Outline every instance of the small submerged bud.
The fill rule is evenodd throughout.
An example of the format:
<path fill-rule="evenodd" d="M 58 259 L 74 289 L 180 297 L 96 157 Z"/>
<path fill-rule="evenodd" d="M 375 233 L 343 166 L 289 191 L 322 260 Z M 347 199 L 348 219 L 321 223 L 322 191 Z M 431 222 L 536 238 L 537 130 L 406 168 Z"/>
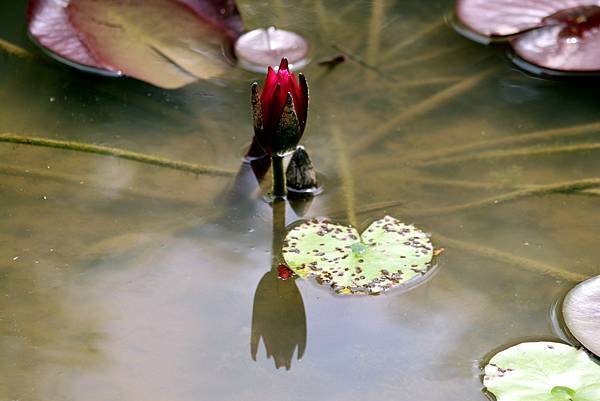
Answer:
<path fill-rule="evenodd" d="M 286 171 L 286 176 L 288 188 L 292 191 L 299 192 L 313 193 L 319 186 L 314 167 L 310 158 L 304 147 L 298 146 L 294 152 Z"/>
<path fill-rule="evenodd" d="M 294 273 L 287 265 L 282 263 L 283 264 L 279 264 L 278 269 L 278 275 L 279 279 L 284 280 L 286 280 L 290 278 L 294 275 Z"/>

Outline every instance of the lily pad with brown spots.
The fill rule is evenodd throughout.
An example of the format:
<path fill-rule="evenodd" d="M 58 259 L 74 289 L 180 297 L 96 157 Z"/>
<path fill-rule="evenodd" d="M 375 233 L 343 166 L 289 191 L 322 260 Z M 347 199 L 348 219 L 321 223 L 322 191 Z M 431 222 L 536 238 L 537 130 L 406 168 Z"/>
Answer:
<path fill-rule="evenodd" d="M 488 391 L 494 395 L 497 401 L 600 401 L 600 366 L 591 360 L 586 352 L 566 344 L 550 342 L 525 342 L 509 348 L 494 355 L 485 367 L 483 383 Z"/>
<path fill-rule="evenodd" d="M 305 278 L 314 277 L 322 284 L 329 284 L 336 292 L 346 294 L 377 294 L 392 288 L 416 283 L 432 269 L 434 253 L 433 246 L 427 234 L 412 225 L 407 225 L 392 217 L 387 216 L 372 223 L 361 235 L 355 228 L 326 221 L 312 220 L 295 227 L 287 234 L 282 252 L 288 266 L 298 275 Z"/>

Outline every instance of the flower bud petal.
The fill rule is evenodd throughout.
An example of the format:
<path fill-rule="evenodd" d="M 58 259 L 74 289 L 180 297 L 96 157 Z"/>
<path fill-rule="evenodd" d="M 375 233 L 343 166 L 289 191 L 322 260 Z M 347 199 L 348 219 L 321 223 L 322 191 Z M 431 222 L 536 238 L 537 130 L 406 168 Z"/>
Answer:
<path fill-rule="evenodd" d="M 296 112 L 294 106 L 292 94 L 288 92 L 286 98 L 285 106 L 284 107 L 275 132 L 273 152 L 281 156 L 294 151 L 302 135 L 302 131 L 300 129 L 300 123 Z"/>
<path fill-rule="evenodd" d="M 251 100 L 252 112 L 254 128 L 255 133 L 259 132 L 263 127 L 263 117 L 261 101 L 261 97 L 262 91 L 259 85 L 255 82 L 252 86 L 252 93 Z"/>

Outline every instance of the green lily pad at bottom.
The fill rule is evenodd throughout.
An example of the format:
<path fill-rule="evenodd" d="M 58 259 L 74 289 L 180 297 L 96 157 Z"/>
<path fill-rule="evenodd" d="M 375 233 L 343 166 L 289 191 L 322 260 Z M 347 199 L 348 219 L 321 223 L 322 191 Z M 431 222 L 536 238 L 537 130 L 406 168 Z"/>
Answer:
<path fill-rule="evenodd" d="M 288 267 L 301 277 L 316 277 L 319 282 L 331 285 L 335 292 L 349 294 L 377 294 L 391 288 L 411 283 L 425 275 L 432 268 L 433 246 L 427 234 L 413 226 L 405 224 L 394 218 L 387 216 L 374 222 L 360 235 L 355 228 L 326 221 L 311 220 L 294 228 L 287 234 L 282 252 Z"/>
<path fill-rule="evenodd" d="M 485 367 L 485 374 L 483 382 L 489 392 L 493 394 L 498 401 L 600 401 L 600 366 L 593 362 L 585 352 L 574 347 L 560 343 L 546 342 L 526 342 L 509 348 L 495 355 Z"/>

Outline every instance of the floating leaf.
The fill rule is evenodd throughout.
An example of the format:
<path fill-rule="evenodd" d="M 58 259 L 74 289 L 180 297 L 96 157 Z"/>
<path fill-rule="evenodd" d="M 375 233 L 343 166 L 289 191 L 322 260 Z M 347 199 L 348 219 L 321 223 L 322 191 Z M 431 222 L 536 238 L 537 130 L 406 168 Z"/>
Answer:
<path fill-rule="evenodd" d="M 235 54 L 241 67 L 251 71 L 264 73 L 268 67 L 278 65 L 282 57 L 288 60 L 290 70 L 297 70 L 305 66 L 309 61 L 308 57 L 309 49 L 308 42 L 301 36 L 293 32 L 279 29 L 273 27 L 256 29 L 243 34 L 236 42 L 234 48 Z"/>
<path fill-rule="evenodd" d="M 244 31 L 241 19 L 234 0 L 30 0 L 28 14 L 29 33 L 39 44 L 59 59 L 80 68 L 111 75 L 128 75 L 165 88 L 177 88 L 195 81 L 220 76 L 230 67 L 223 55 L 223 45 L 229 45 Z"/>
<path fill-rule="evenodd" d="M 469 30 L 486 37 L 503 37 L 516 34 L 509 42 L 519 57 L 529 64 L 549 70 L 563 73 L 600 72 L 600 0 L 539 0 L 533 1 L 511 0 L 457 0 L 456 13 L 459 21 Z M 530 65 L 514 60 L 521 66 L 530 69 Z"/>
<path fill-rule="evenodd" d="M 524 60 L 536 66 L 552 70 L 574 72 L 592 72 L 600 70 L 600 7 L 596 6 L 579 7 L 558 12 L 544 19 L 543 22 L 546 26 L 524 33 L 510 42 L 517 55 Z"/>
<path fill-rule="evenodd" d="M 563 313 L 566 324 L 570 331 L 581 344 L 596 355 L 600 356 L 600 276 L 597 276 L 578 285 L 568 293 L 563 304 Z"/>
<path fill-rule="evenodd" d="M 458 0 L 456 4 L 456 14 L 460 22 L 469 29 L 481 35 L 489 37 L 513 35 L 527 30 L 545 25 L 543 21 L 546 17 L 565 9 L 581 6 L 600 5 L 600 1 L 596 0 L 472 0 Z"/>
<path fill-rule="evenodd" d="M 549 342 L 529 342 L 519 344 L 496 354 L 485 367 L 485 374 L 483 382 L 489 392 L 495 395 L 497 401 L 600 401 L 600 366 L 593 362 L 585 352 L 565 344 Z"/>
<path fill-rule="evenodd" d="M 330 285 L 337 293 L 376 294 L 391 288 L 406 284 L 424 276 L 432 268 L 433 247 L 427 235 L 412 225 L 407 225 L 389 216 L 373 222 L 361 236 L 355 228 L 324 221 L 312 220 L 295 227 L 287 234 L 282 252 L 289 267 L 301 277 L 315 276 L 319 282 Z"/>

